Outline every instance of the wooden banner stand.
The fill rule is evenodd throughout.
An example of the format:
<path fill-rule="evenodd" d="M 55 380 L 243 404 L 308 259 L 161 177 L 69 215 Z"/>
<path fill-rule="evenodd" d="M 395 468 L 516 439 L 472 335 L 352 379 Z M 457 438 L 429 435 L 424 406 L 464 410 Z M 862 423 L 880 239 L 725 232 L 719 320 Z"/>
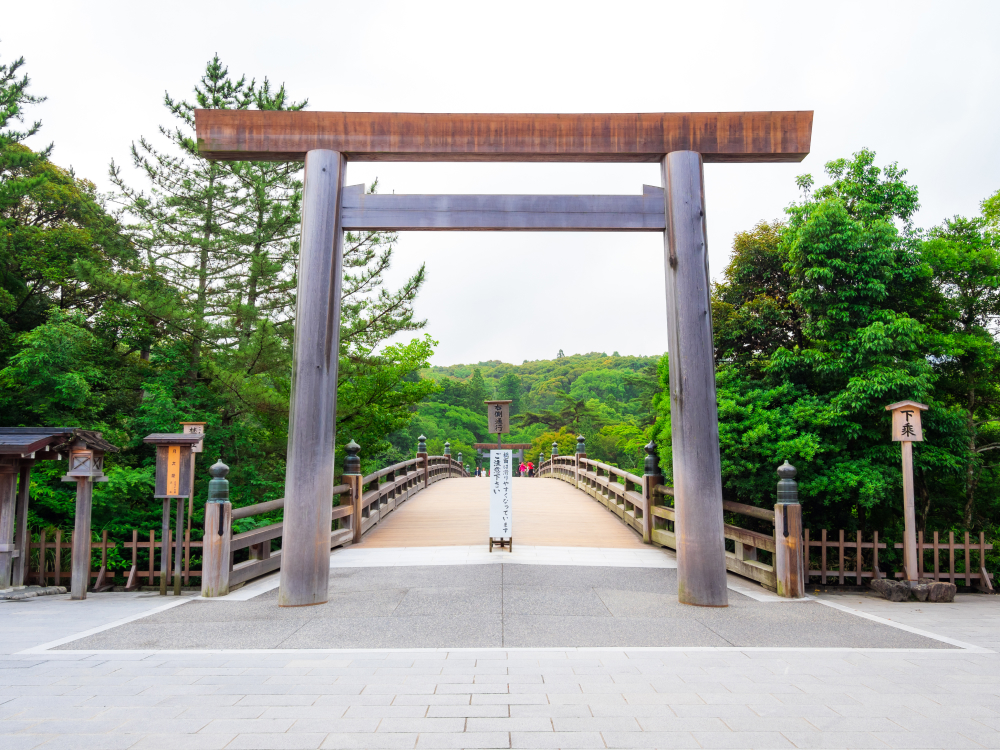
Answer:
<path fill-rule="evenodd" d="M 144 442 L 156 445 L 156 471 L 154 497 L 163 499 L 162 537 L 164 546 L 161 552 L 160 583 L 160 595 L 166 596 L 171 573 L 168 568 L 168 546 L 171 533 L 170 523 L 171 499 L 176 500 L 176 534 L 174 556 L 173 585 L 174 595 L 179 596 L 181 591 L 184 532 L 184 501 L 190 499 L 193 483 L 193 470 L 192 449 L 202 441 L 203 434 L 154 433 L 144 438 Z"/>

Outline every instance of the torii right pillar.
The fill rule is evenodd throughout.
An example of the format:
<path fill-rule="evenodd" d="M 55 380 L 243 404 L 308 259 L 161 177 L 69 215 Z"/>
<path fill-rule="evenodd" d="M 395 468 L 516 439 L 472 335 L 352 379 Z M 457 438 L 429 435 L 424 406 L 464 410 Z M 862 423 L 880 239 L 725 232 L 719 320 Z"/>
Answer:
<path fill-rule="evenodd" d="M 719 440 L 706 227 L 704 205 L 702 155 L 691 150 L 668 153 L 660 163 L 667 221 L 664 235 L 676 544 L 679 601 L 684 604 L 715 607 L 728 607 Z"/>

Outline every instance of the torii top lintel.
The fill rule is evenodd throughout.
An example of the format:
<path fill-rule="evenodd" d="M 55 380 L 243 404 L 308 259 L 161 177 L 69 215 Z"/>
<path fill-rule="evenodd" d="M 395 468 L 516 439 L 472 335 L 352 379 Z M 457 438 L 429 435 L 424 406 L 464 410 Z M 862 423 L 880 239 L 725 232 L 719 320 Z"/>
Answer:
<path fill-rule="evenodd" d="M 800 162 L 810 150 L 813 111 L 706 113 L 563 114 L 448 114 L 225 110 L 195 110 L 198 151 L 210 160 L 301 161 L 309 150 L 326 149 L 345 153 L 350 161 L 656 162 L 672 151 L 698 151 L 705 162 Z"/>

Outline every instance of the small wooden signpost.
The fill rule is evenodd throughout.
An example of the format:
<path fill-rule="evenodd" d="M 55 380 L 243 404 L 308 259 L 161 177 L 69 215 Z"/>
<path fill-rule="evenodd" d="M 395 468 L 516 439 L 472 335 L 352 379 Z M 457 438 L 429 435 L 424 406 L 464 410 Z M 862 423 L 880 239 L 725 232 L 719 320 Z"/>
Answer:
<path fill-rule="evenodd" d="M 510 433 L 510 417 L 509 412 L 511 400 L 493 400 L 491 401 L 486 401 L 487 406 L 488 432 L 496 434 Z"/>
<path fill-rule="evenodd" d="M 204 439 L 191 446 L 191 471 L 192 479 L 188 505 L 187 535 L 190 536 L 193 514 L 193 497 L 195 466 L 196 454 L 203 452 L 204 448 Z M 206 422 L 181 422 L 183 434 L 204 436 Z"/>
<path fill-rule="evenodd" d="M 904 567 L 907 581 L 915 584 L 919 578 L 919 568 L 917 558 L 914 499 L 912 451 L 912 442 L 923 441 L 921 422 L 921 411 L 927 410 L 929 406 L 913 401 L 906 400 L 886 406 L 886 410 L 892 412 L 892 441 L 902 443 L 902 467 L 904 506 Z"/>

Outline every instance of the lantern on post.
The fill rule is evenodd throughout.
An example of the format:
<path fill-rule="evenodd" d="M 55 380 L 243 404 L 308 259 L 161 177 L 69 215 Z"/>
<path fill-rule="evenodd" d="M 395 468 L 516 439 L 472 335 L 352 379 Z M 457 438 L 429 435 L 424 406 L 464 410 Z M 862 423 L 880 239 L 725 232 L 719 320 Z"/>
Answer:
<path fill-rule="evenodd" d="M 104 453 L 107 448 L 116 449 L 101 438 L 99 433 L 86 433 L 82 432 L 73 440 L 68 449 L 68 470 L 62 481 L 73 481 L 77 484 L 73 539 L 72 543 L 71 600 L 85 600 L 89 584 L 91 556 L 91 515 L 93 483 L 109 481 L 103 474 Z"/>
<path fill-rule="evenodd" d="M 166 596 L 170 574 L 168 562 L 171 531 L 170 526 L 170 500 L 176 500 L 176 535 L 174 557 L 173 587 L 175 595 L 180 595 L 181 579 L 182 546 L 184 531 L 184 500 L 191 496 L 193 484 L 192 448 L 202 442 L 203 434 L 166 433 L 154 433 L 144 438 L 144 442 L 156 445 L 156 467 L 154 497 L 163 500 L 160 594 Z"/>
<path fill-rule="evenodd" d="M 918 582 L 920 573 L 916 545 L 912 451 L 912 442 L 922 442 L 921 412 L 928 409 L 928 406 L 911 400 L 906 400 L 886 406 L 886 410 L 892 412 L 892 442 L 902 442 L 902 468 L 904 511 L 904 563 L 906 579 L 913 586 Z"/>

